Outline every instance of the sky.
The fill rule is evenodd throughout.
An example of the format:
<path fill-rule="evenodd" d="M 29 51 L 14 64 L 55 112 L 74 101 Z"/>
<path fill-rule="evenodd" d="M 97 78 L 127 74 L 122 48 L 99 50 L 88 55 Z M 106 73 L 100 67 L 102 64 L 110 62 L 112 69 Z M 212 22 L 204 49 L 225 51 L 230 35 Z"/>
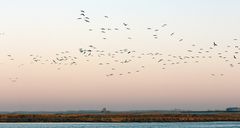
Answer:
<path fill-rule="evenodd" d="M 240 57 L 237 52 L 240 41 L 240 15 L 239 0 L 141 0 L 72 0 L 1 0 L 0 9 L 0 99 L 0 111 L 32 111 L 97 110 L 106 107 L 110 110 L 171 110 L 175 109 L 192 110 L 222 110 L 231 106 L 240 106 L 239 101 L 240 82 L 238 78 L 240 74 Z M 142 53 L 154 53 L 158 52 L 164 55 L 151 57 L 146 55 L 139 59 L 135 58 L 130 64 L 116 64 L 107 57 L 85 57 L 79 52 L 79 48 L 89 48 L 89 44 L 109 53 L 123 49 L 135 50 L 134 56 L 138 56 Z M 39 62 L 35 63 L 32 56 L 41 56 L 42 60 L 55 59 L 57 54 L 63 51 L 70 51 L 69 56 L 77 56 L 77 65 L 59 65 Z M 181 64 L 173 66 L 169 63 L 176 63 L 173 56 L 199 56 L 199 58 L 185 60 L 189 63 L 180 62 Z M 82 9 L 90 19 L 90 24 L 78 19 Z M 100 28 L 119 28 L 118 32 L 101 33 Z M 164 66 L 157 61 L 162 58 L 168 65 Z M 118 57 L 123 60 L 130 56 L 125 54 Z M 125 29 L 123 23 L 127 23 L 130 30 Z M 109 73 L 113 73 L 114 77 L 105 77 Z M 154 33 L 158 35 L 158 39 L 153 38 Z M 211 53 L 197 53 L 202 50 Z M 138 69 L 140 73 L 132 73 Z M 212 46 L 215 41 L 218 46 Z M 227 57 L 225 59 L 219 58 L 219 56 Z M 112 71 L 113 66 L 117 71 Z M 189 53 L 189 49 L 195 52 Z M 163 23 L 168 26 L 162 27 Z M 109 66 L 104 64 L 110 62 Z M 99 63 L 104 63 L 101 67 Z M 175 35 L 170 36 L 171 32 Z M 152 30 L 148 30 L 149 26 Z M 157 33 L 154 29 L 158 29 Z"/>

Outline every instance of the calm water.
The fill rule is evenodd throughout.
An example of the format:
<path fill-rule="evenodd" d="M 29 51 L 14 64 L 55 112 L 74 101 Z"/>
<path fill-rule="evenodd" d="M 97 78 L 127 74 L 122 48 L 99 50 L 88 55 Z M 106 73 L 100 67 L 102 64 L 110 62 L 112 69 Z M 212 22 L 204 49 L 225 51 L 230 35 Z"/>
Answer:
<path fill-rule="evenodd" d="M 2 123 L 0 124 L 0 128 L 240 128 L 240 122 L 198 122 L 194 123 Z"/>

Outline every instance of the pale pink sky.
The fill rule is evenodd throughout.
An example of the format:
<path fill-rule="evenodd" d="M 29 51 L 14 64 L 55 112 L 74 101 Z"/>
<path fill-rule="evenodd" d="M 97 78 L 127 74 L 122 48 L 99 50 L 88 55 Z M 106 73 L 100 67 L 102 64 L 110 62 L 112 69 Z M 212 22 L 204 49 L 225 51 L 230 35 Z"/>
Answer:
<path fill-rule="evenodd" d="M 206 0 L 194 3 L 188 0 L 179 1 L 175 0 L 169 1 L 161 0 L 145 0 L 128 2 L 127 0 L 115 2 L 108 0 L 99 1 L 95 0 L 64 0 L 60 2 L 56 0 L 50 2 L 46 0 L 36 1 L 24 0 L 20 2 L 11 0 L 1 3 L 0 8 L 1 19 L 0 24 L 0 38 L 0 111 L 39 110 L 76 110 L 99 109 L 106 107 L 112 110 L 175 109 L 195 110 L 224 109 L 230 106 L 240 106 L 239 100 L 240 82 L 238 78 L 240 74 L 239 55 L 234 53 L 239 45 L 240 33 L 239 0 L 220 1 L 214 0 L 210 2 Z M 89 48 L 88 45 L 93 45 L 107 53 L 122 49 L 136 50 L 136 57 L 142 53 L 159 52 L 164 55 L 154 58 L 147 56 L 127 64 L 113 64 L 108 57 L 85 57 L 78 52 L 78 48 Z M 43 60 L 56 58 L 55 54 L 66 50 L 70 51 L 69 55 L 78 57 L 76 66 L 61 66 L 37 63 L 33 64 L 31 54 L 42 56 Z M 156 62 L 163 57 L 166 61 L 174 56 L 201 56 L 198 59 L 189 59 L 187 64 L 172 65 L 168 63 L 168 67 Z M 112 28 L 116 27 L 121 28 L 119 32 L 106 33 L 107 40 L 102 40 L 102 33 L 96 31 L 102 27 Z M 92 22 L 88 24 L 77 20 L 81 9 L 85 10 Z M 160 35 L 157 40 L 152 37 L 153 32 L 147 31 L 148 27 L 161 29 L 156 33 Z M 196 53 L 202 48 L 204 52 L 212 47 L 214 40 L 219 45 L 208 53 L 200 54 Z M 122 23 L 128 23 L 131 30 L 125 31 Z M 218 56 L 220 52 L 230 61 L 226 62 Z M 100 66 L 97 64 L 111 62 L 110 66 L 104 65 Z M 105 77 L 109 73 L 115 73 L 114 77 Z M 118 58 L 124 60 L 128 55 L 123 55 Z M 104 17 L 106 14 L 110 17 L 107 21 Z M 160 27 L 165 23 L 169 24 L 164 28 Z M 19 77 L 15 83 L 10 80 Z M 172 32 L 176 33 L 173 37 L 169 36 Z M 95 31 L 89 32 L 89 27 Z M 193 53 L 186 52 L 193 49 Z M 212 58 L 201 58 L 204 57 L 212 56 Z M 230 67 L 231 62 L 235 67 Z M 117 71 L 112 71 L 113 66 Z M 121 72 L 124 76 L 118 76 Z M 134 72 L 140 69 L 139 73 Z M 130 36 L 132 40 L 126 38 Z M 183 38 L 183 42 L 178 41 Z M 237 59 L 233 59 L 234 54 Z M 195 64 L 196 60 L 200 62 Z M 141 68 L 144 64 L 145 68 Z M 131 74 L 127 74 L 130 70 Z"/>

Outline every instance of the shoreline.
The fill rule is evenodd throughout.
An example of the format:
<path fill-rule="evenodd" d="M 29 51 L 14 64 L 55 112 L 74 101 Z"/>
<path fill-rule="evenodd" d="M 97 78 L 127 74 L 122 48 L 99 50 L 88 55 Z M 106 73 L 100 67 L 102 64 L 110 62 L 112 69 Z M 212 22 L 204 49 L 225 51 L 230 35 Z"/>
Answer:
<path fill-rule="evenodd" d="M 196 121 L 194 122 L 0 122 L 0 126 L 2 124 L 109 124 L 107 123 L 112 124 L 128 124 L 128 123 L 132 124 L 151 123 L 165 123 L 169 124 L 174 123 L 216 123 L 221 122 L 225 123 L 224 122 L 228 123 L 233 122 L 233 123 L 236 122 L 240 122 L 240 121 L 206 121 L 202 122 L 200 121 Z"/>
<path fill-rule="evenodd" d="M 175 122 L 227 122 L 239 122 L 240 120 L 240 114 L 238 113 L 236 114 L 203 114 L 199 115 L 195 114 L 0 114 L 0 123 L 142 123 L 147 122 L 145 123 L 164 122 L 168 123 Z"/>

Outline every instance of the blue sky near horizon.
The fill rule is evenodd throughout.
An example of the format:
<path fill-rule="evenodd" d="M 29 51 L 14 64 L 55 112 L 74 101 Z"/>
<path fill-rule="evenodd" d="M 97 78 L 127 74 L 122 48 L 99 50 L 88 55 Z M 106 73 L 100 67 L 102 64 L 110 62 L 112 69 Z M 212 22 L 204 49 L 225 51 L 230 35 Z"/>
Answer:
<path fill-rule="evenodd" d="M 72 51 L 74 55 L 78 55 L 78 49 L 82 47 L 86 47 L 91 44 L 106 51 L 112 51 L 127 48 L 143 52 L 154 52 L 158 51 L 168 54 L 179 54 L 184 55 L 186 50 L 195 44 L 200 48 L 207 48 L 212 46 L 212 42 L 216 41 L 219 45 L 217 50 L 224 51 L 225 46 L 232 44 L 234 38 L 240 39 L 240 18 L 239 14 L 240 10 L 240 0 L 117 0 L 37 0 L 1 0 L 0 9 L 0 32 L 5 34 L 0 36 L 0 72 L 0 102 L 0 110 L 62 110 L 95 109 L 101 108 L 105 106 L 113 110 L 158 109 L 190 109 L 194 110 L 223 109 L 229 106 L 240 106 L 238 102 L 239 92 L 240 88 L 238 78 L 240 72 L 239 67 L 229 68 L 229 65 L 223 64 L 219 59 L 213 59 L 197 65 L 184 65 L 170 68 L 166 71 L 162 71 L 158 65 L 152 63 L 151 59 L 146 61 L 146 71 L 138 74 L 127 77 L 108 79 L 102 76 L 102 73 L 109 69 L 106 68 L 100 69 L 94 63 L 86 64 L 82 62 L 78 68 L 69 68 L 61 71 L 57 71 L 50 65 L 45 66 L 29 64 L 29 54 L 37 54 L 45 56 L 50 56 L 60 51 L 67 50 Z M 92 33 L 87 30 L 90 28 L 96 29 L 100 27 L 110 26 L 111 27 L 115 26 L 119 27 L 124 23 L 128 23 L 132 29 L 131 33 L 125 32 L 113 35 L 107 35 L 112 39 L 106 40 L 102 40 L 100 34 L 94 31 Z M 168 24 L 166 29 L 161 30 L 161 38 L 158 40 L 153 40 L 146 29 L 148 27 L 161 27 L 162 24 Z M 92 19 L 89 25 L 76 19 L 80 16 L 80 10 L 85 10 L 87 15 Z M 8 78 L 14 76 L 19 76 L 19 82 L 13 85 Z M 222 74 L 221 73 L 227 74 L 223 77 L 211 78 L 210 73 Z M 13 62 L 8 62 L 6 55 L 11 54 L 17 59 Z M 20 70 L 15 66 L 23 63 L 27 66 Z M 167 35 L 172 32 L 176 33 L 173 39 L 169 39 Z M 133 40 L 122 39 L 127 35 L 134 36 Z M 136 65 L 130 65 L 130 67 L 122 70 L 134 69 Z M 177 41 L 182 38 L 184 38 L 183 45 Z M 109 16 L 109 21 L 106 22 L 105 15 Z M 93 62 L 98 62 L 98 60 L 93 60 Z"/>

